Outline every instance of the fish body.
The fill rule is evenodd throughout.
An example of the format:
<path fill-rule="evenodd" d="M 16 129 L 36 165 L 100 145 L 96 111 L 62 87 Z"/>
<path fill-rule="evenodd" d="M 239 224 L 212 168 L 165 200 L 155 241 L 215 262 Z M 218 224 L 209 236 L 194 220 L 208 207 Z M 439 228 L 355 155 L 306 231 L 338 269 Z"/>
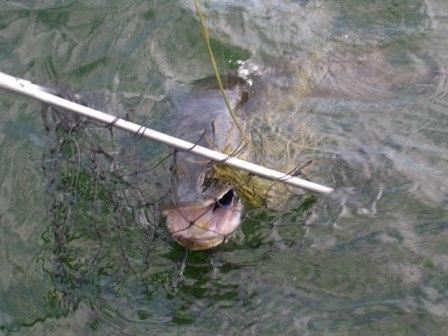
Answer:
<path fill-rule="evenodd" d="M 242 203 L 234 187 L 213 178 L 212 169 L 212 162 L 185 151 L 176 151 L 172 165 L 171 192 L 171 201 L 172 207 L 164 212 L 167 218 L 167 226 L 174 239 L 184 247 L 194 250 L 201 250 L 211 248 L 218 245 L 239 226 L 243 209 Z M 241 148 L 242 137 L 239 130 L 226 106 L 222 93 L 217 88 L 200 87 L 183 93 L 177 93 L 173 103 L 173 108 L 170 116 L 173 121 L 173 135 L 201 146 L 224 152 L 230 153 L 237 148 Z M 238 112 L 245 100 L 244 84 L 239 80 L 231 86 L 227 80 L 227 87 L 225 91 L 234 112 Z"/>

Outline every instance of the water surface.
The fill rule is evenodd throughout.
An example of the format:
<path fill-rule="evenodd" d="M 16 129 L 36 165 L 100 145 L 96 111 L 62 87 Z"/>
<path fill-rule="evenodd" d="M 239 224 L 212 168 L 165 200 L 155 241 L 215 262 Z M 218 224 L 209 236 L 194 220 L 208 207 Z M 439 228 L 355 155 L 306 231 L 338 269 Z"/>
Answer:
<path fill-rule="evenodd" d="M 93 127 L 102 145 L 116 155 L 119 167 L 108 166 L 107 160 L 98 158 L 99 169 L 89 164 L 90 141 L 72 134 L 58 136 L 75 138 L 77 145 L 56 149 L 73 158 L 55 166 L 53 135 L 46 133 L 37 102 L 2 92 L 0 106 L 0 335 L 147 335 L 158 334 L 225 335 L 320 334 L 349 335 L 367 334 L 442 335 L 448 326 L 448 230 L 448 58 L 448 7 L 443 0 L 411 1 L 228 1 L 207 1 L 203 7 L 218 62 L 223 72 L 237 68 L 239 59 L 259 66 L 260 76 L 247 110 L 255 116 L 254 125 L 265 125 L 264 133 L 291 140 L 305 128 L 312 133 L 316 149 L 303 155 L 313 158 L 310 178 L 338 189 L 329 197 L 318 196 L 315 204 L 287 203 L 280 209 L 250 211 L 235 237 L 213 252 L 187 254 L 169 238 L 159 214 L 141 200 L 155 201 L 167 191 L 167 162 L 150 175 L 143 172 L 169 153 L 169 148 L 116 133 L 111 137 L 108 129 Z M 41 83 L 68 86 L 80 92 L 110 92 L 107 96 L 92 102 L 97 107 L 167 131 L 171 94 L 179 87 L 187 88 L 196 80 L 212 74 L 191 1 L 13 1 L 0 4 L 0 70 Z M 279 153 L 267 150 L 266 162 L 275 167 Z M 119 177 L 126 175 L 137 189 L 128 187 Z M 79 171 L 81 163 L 90 169 Z"/>

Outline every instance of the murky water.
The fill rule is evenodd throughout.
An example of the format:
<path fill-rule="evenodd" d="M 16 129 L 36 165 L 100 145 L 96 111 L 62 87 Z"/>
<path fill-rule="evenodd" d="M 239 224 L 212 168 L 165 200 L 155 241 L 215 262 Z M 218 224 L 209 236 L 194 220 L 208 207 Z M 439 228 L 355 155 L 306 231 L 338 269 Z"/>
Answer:
<path fill-rule="evenodd" d="M 247 110 L 289 141 L 305 126 L 317 142 L 315 150 L 306 154 L 314 160 L 310 178 L 338 189 L 331 197 L 318 196 L 316 204 L 284 204 L 281 211 L 251 210 L 233 240 L 210 253 L 186 253 L 171 240 L 158 216 L 140 199 L 155 200 L 166 191 L 166 166 L 159 167 L 156 174 L 142 173 L 170 152 L 166 147 L 114 133 L 111 139 L 108 129 L 94 129 L 104 146 L 121 158 L 132 157 L 142 164 L 132 181 L 139 189 L 128 190 L 104 157 L 98 169 L 76 170 L 82 164 L 88 165 L 89 156 L 77 155 L 92 144 L 75 134 L 46 134 L 37 102 L 1 92 L 0 98 L 0 335 L 38 335 L 267 334 L 317 334 L 356 335 L 361 334 L 444 335 L 448 324 L 448 69 L 448 4 L 441 0 L 346 1 L 207 1 L 203 9 L 222 72 L 236 69 L 238 59 L 259 66 L 260 78 L 254 85 L 254 97 Z M 0 4 L 0 70 L 44 84 L 53 83 L 84 92 L 109 92 L 111 96 L 92 102 L 99 107 L 167 131 L 170 94 L 180 87 L 212 74 L 191 1 L 72 1 L 8 2 Z M 51 136 L 75 137 L 78 147 L 51 147 Z M 73 160 L 56 165 L 54 153 L 73 153 Z M 136 165 L 119 164 L 121 175 L 134 176 Z M 279 154 L 269 150 L 265 160 L 275 166 Z"/>

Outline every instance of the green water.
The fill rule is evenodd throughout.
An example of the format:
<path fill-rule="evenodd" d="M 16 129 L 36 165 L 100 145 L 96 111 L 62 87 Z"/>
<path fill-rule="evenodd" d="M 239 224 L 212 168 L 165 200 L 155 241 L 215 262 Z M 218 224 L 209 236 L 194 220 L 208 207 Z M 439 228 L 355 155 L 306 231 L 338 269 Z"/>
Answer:
<path fill-rule="evenodd" d="M 238 68 L 238 59 L 259 66 L 260 78 L 254 85 L 255 95 L 247 110 L 290 139 L 300 133 L 299 122 L 313 132 L 318 144 L 312 154 L 311 179 L 338 189 L 331 197 L 320 196 L 304 210 L 297 201 L 282 205 L 281 210 L 257 210 L 249 212 L 234 238 L 212 252 L 187 253 L 170 239 L 157 212 L 139 199 L 154 201 L 167 190 L 167 165 L 159 167 L 154 174 L 142 174 L 130 180 L 142 190 L 142 196 L 127 186 L 105 160 L 96 171 L 84 151 L 90 146 L 81 134 L 59 134 L 69 145 L 58 149 L 69 159 L 54 167 L 57 157 L 49 151 L 54 144 L 44 128 L 38 102 L 0 92 L 0 335 L 145 335 L 164 334 L 217 335 L 445 335 L 448 324 L 448 118 L 448 6 L 444 0 L 341 1 L 228 1 L 206 1 L 203 7 L 218 62 L 223 72 Z M 170 96 L 178 88 L 212 74 L 191 1 L 10 1 L 0 3 L 0 70 L 42 84 L 64 86 L 82 92 L 117 92 L 113 99 L 96 101 L 98 107 L 166 131 Z M 115 133 L 111 140 L 108 129 L 100 129 L 97 139 L 120 158 L 138 157 L 138 164 L 121 158 L 120 173 L 154 166 L 170 149 Z M 279 157 L 271 153 L 265 160 L 274 167 Z"/>

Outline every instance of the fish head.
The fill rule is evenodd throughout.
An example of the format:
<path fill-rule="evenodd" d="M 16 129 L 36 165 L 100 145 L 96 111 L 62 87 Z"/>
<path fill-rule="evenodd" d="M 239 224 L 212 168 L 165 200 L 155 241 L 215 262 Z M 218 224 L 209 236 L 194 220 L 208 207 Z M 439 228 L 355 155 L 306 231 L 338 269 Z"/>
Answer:
<path fill-rule="evenodd" d="M 171 169 L 170 194 L 172 208 L 164 211 L 168 229 L 175 240 L 184 247 L 193 250 L 205 250 L 219 245 L 240 225 L 243 206 L 234 187 L 214 177 L 213 170 L 213 164 L 207 159 L 199 157 L 189 151 L 176 150 L 174 154 Z M 170 113 L 172 132 L 176 137 L 188 141 L 193 144 L 222 152 L 240 148 L 242 141 L 241 134 L 223 98 L 223 94 L 216 86 L 216 78 L 211 78 L 194 84 L 194 89 L 183 89 L 173 95 L 173 104 Z M 234 113 L 240 114 L 242 124 L 244 113 L 240 111 L 248 98 L 247 84 L 243 79 L 236 77 L 222 77 L 225 93 Z"/>
<path fill-rule="evenodd" d="M 222 243 L 229 235 L 237 229 L 241 222 L 241 215 L 243 210 L 243 206 L 241 201 L 233 188 L 229 188 L 216 198 L 209 198 L 203 201 L 188 204 L 180 205 L 164 211 L 166 218 L 168 229 L 173 237 L 178 243 L 186 248 L 193 250 L 203 250 L 215 247 Z"/>

